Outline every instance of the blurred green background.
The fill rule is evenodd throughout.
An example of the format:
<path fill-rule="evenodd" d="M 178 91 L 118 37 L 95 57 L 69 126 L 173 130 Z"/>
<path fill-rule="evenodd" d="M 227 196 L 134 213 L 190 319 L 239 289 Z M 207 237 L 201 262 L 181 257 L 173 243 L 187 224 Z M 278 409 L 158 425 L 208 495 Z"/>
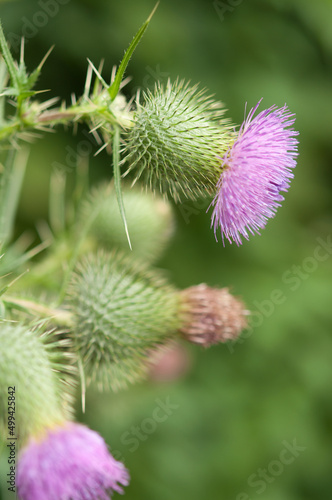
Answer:
<path fill-rule="evenodd" d="M 204 282 L 212 286 L 227 286 L 244 300 L 253 313 L 253 326 L 237 343 L 230 346 L 222 345 L 206 350 L 190 348 L 191 369 L 177 380 L 160 383 L 150 381 L 117 394 L 88 393 L 86 414 L 82 416 L 78 407 L 79 418 L 101 433 L 119 458 L 124 460 L 131 473 L 131 483 L 125 493 L 127 500 L 250 500 L 312 500 L 332 498 L 332 345 L 331 336 L 332 314 L 332 198 L 332 148 L 331 133 L 332 85 L 332 1 L 326 0 L 260 0 L 162 0 L 152 22 L 129 66 L 128 74 L 134 77 L 124 90 L 129 97 L 140 87 L 152 87 L 155 81 L 179 76 L 206 87 L 227 105 L 228 115 L 237 123 L 242 123 L 246 102 L 249 109 L 263 96 L 263 107 L 287 104 L 297 117 L 296 127 L 300 132 L 300 152 L 294 180 L 276 217 L 268 223 L 266 229 L 240 246 L 216 244 L 207 212 L 208 202 L 175 207 L 178 230 L 158 266 L 167 270 L 170 279 L 179 289 Z M 51 90 L 46 97 L 60 96 L 69 103 L 71 93 L 82 94 L 88 56 L 96 65 L 105 57 L 104 76 L 108 78 L 113 65 L 118 63 L 134 33 L 153 8 L 155 0 L 71 0 L 37 1 L 1 1 L 0 8 L 4 29 L 17 56 L 19 36 L 26 35 L 26 64 L 32 70 L 53 43 L 55 48 L 42 73 L 38 88 Z M 17 223 L 19 232 L 47 216 L 49 177 L 55 161 L 65 165 L 67 155 L 85 147 L 88 152 L 92 181 L 112 175 L 106 153 L 95 158 L 81 127 L 76 135 L 59 129 L 56 135 L 46 135 L 32 146 Z M 155 425 L 151 419 L 160 401 L 172 403 L 168 418 Z M 285 452 L 295 441 L 300 448 Z M 73 169 L 68 170 L 69 183 L 74 177 Z M 3 500 L 10 498 L 3 487 Z M 139 427 L 140 437 L 132 437 Z"/>

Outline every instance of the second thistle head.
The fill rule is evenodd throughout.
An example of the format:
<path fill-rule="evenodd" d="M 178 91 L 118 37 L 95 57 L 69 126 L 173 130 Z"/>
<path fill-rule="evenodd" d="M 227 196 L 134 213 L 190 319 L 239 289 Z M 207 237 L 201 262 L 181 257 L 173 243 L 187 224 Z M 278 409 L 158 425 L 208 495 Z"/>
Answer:
<path fill-rule="evenodd" d="M 178 315 L 179 304 L 177 290 L 170 286 L 163 277 L 127 256 L 115 252 L 109 253 L 102 251 L 96 254 L 91 254 L 80 262 L 73 277 L 68 295 L 68 304 L 74 316 L 74 328 L 72 333 L 78 355 L 82 362 L 88 384 L 95 381 L 100 389 L 107 388 L 118 389 L 143 378 L 149 367 L 147 361 L 152 351 L 157 347 L 169 342 L 177 333 L 180 323 Z"/>
<path fill-rule="evenodd" d="M 183 81 L 176 81 L 173 85 L 169 80 L 165 87 L 158 83 L 153 92 L 149 91 L 143 94 L 144 104 L 138 102 L 133 126 L 127 134 L 123 160 L 128 166 L 127 173 L 133 170 L 135 183 L 140 177 L 145 185 L 164 194 L 169 194 L 178 202 L 182 197 L 194 199 L 200 196 L 213 195 L 220 175 L 220 158 L 234 141 L 232 128 L 229 121 L 224 118 L 225 109 L 221 103 L 214 100 L 196 86 L 191 86 Z"/>

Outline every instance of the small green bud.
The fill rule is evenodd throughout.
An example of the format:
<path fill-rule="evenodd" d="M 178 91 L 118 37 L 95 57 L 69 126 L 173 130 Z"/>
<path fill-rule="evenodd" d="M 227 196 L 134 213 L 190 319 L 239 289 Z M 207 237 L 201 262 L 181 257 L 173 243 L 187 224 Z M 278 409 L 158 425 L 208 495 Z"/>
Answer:
<path fill-rule="evenodd" d="M 155 261 L 161 254 L 173 233 L 174 225 L 174 219 L 171 205 L 161 198 L 150 193 L 144 193 L 136 189 L 123 189 L 123 199 L 126 212 L 126 218 L 134 255 L 142 260 Z M 114 249 L 129 250 L 128 243 L 117 201 L 113 184 L 105 184 L 93 190 L 88 201 L 83 204 L 81 217 L 84 221 L 97 207 L 97 215 L 91 227 L 90 232 L 98 244 L 102 244 L 107 249 Z"/>
<path fill-rule="evenodd" d="M 134 171 L 135 182 L 140 178 L 147 187 L 165 194 L 168 193 L 178 202 L 182 196 L 193 199 L 203 196 L 215 194 L 217 183 L 221 173 L 221 158 L 234 141 L 234 137 L 229 120 L 224 118 L 225 109 L 221 103 L 215 101 L 203 91 L 197 90 L 197 85 L 192 87 L 182 81 L 171 84 L 169 80 L 165 88 L 159 82 L 153 92 L 144 93 L 144 104 L 137 103 L 137 110 L 134 116 L 134 126 L 130 128 L 124 137 L 126 142 L 123 152 L 124 156 L 123 162 L 129 165 L 127 172 Z"/>
<path fill-rule="evenodd" d="M 148 358 L 154 348 L 165 343 L 176 334 L 180 325 L 178 314 L 178 293 L 156 274 L 137 264 L 127 257 L 112 253 L 100 252 L 96 255 L 92 254 L 83 259 L 74 274 L 68 293 L 68 302 L 76 323 L 73 333 L 77 351 L 82 360 L 87 383 L 96 381 L 100 389 L 110 387 L 115 390 L 142 378 L 148 370 Z"/>
<path fill-rule="evenodd" d="M 15 419 L 16 435 L 20 437 L 20 441 L 24 440 L 31 434 L 37 434 L 46 427 L 56 425 L 71 417 L 71 390 L 65 375 L 72 365 L 66 366 L 62 361 L 63 356 L 62 349 L 64 342 L 52 340 L 51 333 L 43 331 L 43 327 L 39 326 L 32 329 L 20 324 L 2 322 L 0 330 L 0 414 L 7 417 L 9 407 L 15 406 Z M 15 400 L 15 405 L 8 405 L 8 394 L 9 388 L 14 388 Z M 6 420 L 0 424 L 7 426 Z"/>

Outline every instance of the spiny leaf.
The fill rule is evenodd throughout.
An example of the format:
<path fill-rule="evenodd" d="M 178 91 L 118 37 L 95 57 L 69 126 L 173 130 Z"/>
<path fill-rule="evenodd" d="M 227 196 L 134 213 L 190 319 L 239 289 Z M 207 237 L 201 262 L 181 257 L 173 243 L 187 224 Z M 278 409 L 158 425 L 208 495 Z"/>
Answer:
<path fill-rule="evenodd" d="M 157 9 L 159 2 L 158 2 L 148 18 L 138 31 L 134 37 L 125 54 L 121 62 L 112 85 L 110 86 L 108 90 L 112 102 L 118 94 L 125 70 L 134 51 L 141 39 L 150 22 L 152 17 Z"/>
<path fill-rule="evenodd" d="M 7 66 L 12 82 L 12 83 L 15 88 L 19 88 L 18 70 L 14 60 L 9 49 L 2 27 L 1 22 L 0 23 L 0 45 L 2 54 Z"/>

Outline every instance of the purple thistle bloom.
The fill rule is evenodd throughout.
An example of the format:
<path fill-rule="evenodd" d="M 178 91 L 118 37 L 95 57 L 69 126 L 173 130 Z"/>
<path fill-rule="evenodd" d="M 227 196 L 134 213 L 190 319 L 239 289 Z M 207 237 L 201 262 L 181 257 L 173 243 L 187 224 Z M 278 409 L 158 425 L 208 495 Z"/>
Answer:
<path fill-rule="evenodd" d="M 284 198 L 279 192 L 288 190 L 290 181 L 293 176 L 292 169 L 296 166 L 297 146 L 298 142 L 295 136 L 299 134 L 291 126 L 295 123 L 294 114 L 290 113 L 286 105 L 279 110 L 275 105 L 253 117 L 260 103 L 261 99 L 256 106 L 250 110 L 239 131 L 238 136 L 231 148 L 222 158 L 222 172 L 217 185 L 218 192 L 212 203 L 214 207 L 211 224 L 214 228 L 215 236 L 219 226 L 221 231 L 223 244 L 226 237 L 231 244 L 233 240 L 238 246 L 242 243 L 240 235 L 248 239 L 250 234 L 259 233 L 259 228 L 264 228 L 268 218 L 274 217 L 276 210 Z"/>
<path fill-rule="evenodd" d="M 119 484 L 126 486 L 129 482 L 129 475 L 123 464 L 115 460 L 110 453 L 102 437 L 96 432 L 83 425 L 75 423 L 68 423 L 48 430 L 46 434 L 38 438 L 32 438 L 20 453 L 19 457 L 17 475 L 17 486 L 19 498 L 23 500 L 108 500 L 113 490 L 123 494 L 123 491 Z"/>

